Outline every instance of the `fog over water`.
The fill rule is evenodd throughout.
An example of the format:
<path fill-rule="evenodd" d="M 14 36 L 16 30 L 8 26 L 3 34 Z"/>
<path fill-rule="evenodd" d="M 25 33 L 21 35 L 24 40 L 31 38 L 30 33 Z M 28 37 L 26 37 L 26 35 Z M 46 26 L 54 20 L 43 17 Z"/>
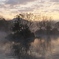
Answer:
<path fill-rule="evenodd" d="M 30 43 L 31 45 L 29 51 L 28 49 L 28 53 L 30 56 L 29 55 L 30 58 L 28 59 L 59 59 L 59 37 L 57 36 L 52 36 L 48 35 L 50 36 L 40 36 L 39 38 L 35 38 L 34 42 Z M 6 36 L 9 34 L 5 32 L 1 32 L 0 30 L 0 58 L 3 59 L 17 59 L 14 55 L 13 57 L 12 45 L 13 43 L 8 41 L 8 39 L 6 39 Z M 31 58 L 31 56 L 32 56 L 32 57 Z"/>

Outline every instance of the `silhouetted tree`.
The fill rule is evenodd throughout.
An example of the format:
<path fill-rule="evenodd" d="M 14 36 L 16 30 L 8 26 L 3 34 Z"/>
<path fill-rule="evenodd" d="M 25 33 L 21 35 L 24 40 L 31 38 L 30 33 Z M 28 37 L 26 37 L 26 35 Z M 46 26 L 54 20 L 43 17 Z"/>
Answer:
<path fill-rule="evenodd" d="M 33 40 L 34 42 L 34 36 L 35 38 L 34 33 L 31 32 L 27 24 L 23 25 L 22 23 L 21 25 L 21 19 L 18 15 L 17 19 L 16 23 L 15 21 L 13 28 L 12 26 L 12 32 L 11 36 L 10 41 L 14 42 L 13 47 L 15 55 L 18 56 L 19 59 L 21 57 L 19 56 L 25 53 L 27 54 L 28 49 L 29 51 L 30 44 Z M 24 53 L 24 51 L 25 51 L 25 52 Z"/>

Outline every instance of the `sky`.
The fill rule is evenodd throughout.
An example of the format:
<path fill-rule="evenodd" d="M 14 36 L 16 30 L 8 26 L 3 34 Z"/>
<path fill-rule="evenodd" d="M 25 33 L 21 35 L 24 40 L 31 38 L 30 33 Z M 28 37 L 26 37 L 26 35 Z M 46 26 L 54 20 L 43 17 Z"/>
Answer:
<path fill-rule="evenodd" d="M 14 17 L 16 15 L 20 13 L 24 13 L 24 12 L 28 13 L 32 13 L 39 14 L 44 16 L 51 17 L 56 20 L 58 20 L 59 18 L 59 0 L 0 0 L 0 15 L 6 18 L 10 18 L 10 19 Z"/>

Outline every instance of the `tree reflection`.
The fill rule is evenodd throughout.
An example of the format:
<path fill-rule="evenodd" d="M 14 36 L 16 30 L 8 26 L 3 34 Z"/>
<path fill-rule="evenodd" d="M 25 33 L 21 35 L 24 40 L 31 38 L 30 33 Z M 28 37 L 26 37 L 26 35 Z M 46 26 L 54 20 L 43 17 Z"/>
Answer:
<path fill-rule="evenodd" d="M 57 39 L 56 38 L 59 38 L 55 36 L 47 35 L 46 36 L 38 36 L 38 37 L 36 37 L 35 41 L 33 43 L 32 45 L 33 47 L 32 47 L 32 50 L 31 53 L 33 55 L 34 52 L 36 53 L 34 55 L 37 55 L 38 58 L 40 56 L 40 57 L 43 57 L 43 59 L 45 59 L 48 58 L 49 55 L 51 55 L 53 53 L 53 45 L 52 44 L 54 44 L 52 42 Z M 54 39 L 55 38 L 55 39 Z M 38 55 L 37 55 L 38 54 Z"/>

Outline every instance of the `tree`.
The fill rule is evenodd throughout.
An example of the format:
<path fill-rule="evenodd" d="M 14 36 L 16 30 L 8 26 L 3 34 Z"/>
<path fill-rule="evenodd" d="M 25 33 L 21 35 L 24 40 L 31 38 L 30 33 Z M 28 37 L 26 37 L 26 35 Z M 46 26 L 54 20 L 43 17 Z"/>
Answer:
<path fill-rule="evenodd" d="M 34 33 L 31 32 L 27 24 L 23 25 L 22 23 L 21 25 L 21 21 L 22 19 L 18 16 L 17 19 L 16 23 L 15 21 L 13 28 L 12 26 L 12 32 L 10 40 L 10 41 L 15 43 L 13 43 L 13 47 L 15 55 L 19 57 L 19 59 L 21 54 L 22 56 L 25 52 L 27 55 L 28 48 L 29 50 L 30 44 L 33 40 L 34 41 L 35 36 Z M 21 20 L 20 20 L 20 19 L 21 19 Z"/>

